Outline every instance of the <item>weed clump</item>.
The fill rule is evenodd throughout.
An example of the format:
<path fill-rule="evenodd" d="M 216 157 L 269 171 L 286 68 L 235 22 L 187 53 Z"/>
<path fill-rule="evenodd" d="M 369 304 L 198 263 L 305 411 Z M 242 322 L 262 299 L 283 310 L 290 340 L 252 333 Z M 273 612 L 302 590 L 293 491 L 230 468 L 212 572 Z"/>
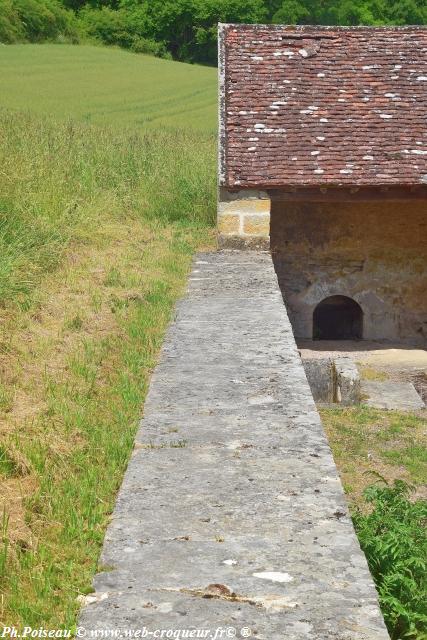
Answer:
<path fill-rule="evenodd" d="M 407 638 L 426 639 L 427 632 L 427 501 L 420 499 L 413 501 L 409 499 L 413 488 L 401 480 L 395 480 L 394 485 L 373 485 L 364 490 L 365 499 L 372 508 L 368 515 L 359 508 L 352 516 L 361 546 L 365 554 L 378 591 L 382 612 L 392 640 Z"/>

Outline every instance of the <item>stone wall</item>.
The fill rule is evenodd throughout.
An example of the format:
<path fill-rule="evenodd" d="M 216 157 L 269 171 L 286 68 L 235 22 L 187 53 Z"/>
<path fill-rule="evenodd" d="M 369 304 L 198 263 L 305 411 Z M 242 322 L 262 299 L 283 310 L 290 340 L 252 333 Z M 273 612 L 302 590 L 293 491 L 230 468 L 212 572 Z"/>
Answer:
<path fill-rule="evenodd" d="M 240 249 L 244 248 L 259 249 L 269 249 L 270 224 L 270 199 L 266 192 L 251 190 L 232 192 L 220 187 L 218 206 L 218 240 L 220 248 L 227 248 Z"/>
<path fill-rule="evenodd" d="M 363 338 L 397 340 L 425 345 L 427 341 L 427 201 L 423 200 L 406 201 L 344 202 L 271 202 L 271 247 L 275 267 L 296 337 L 312 338 L 312 312 L 320 301 L 329 296 L 340 295 L 352 297 L 363 309 Z"/>

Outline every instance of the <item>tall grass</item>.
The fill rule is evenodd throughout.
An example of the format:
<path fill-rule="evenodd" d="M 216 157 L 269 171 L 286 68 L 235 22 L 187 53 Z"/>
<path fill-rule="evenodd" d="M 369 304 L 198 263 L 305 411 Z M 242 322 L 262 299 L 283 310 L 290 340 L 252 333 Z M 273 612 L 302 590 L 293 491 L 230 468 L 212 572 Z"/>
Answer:
<path fill-rule="evenodd" d="M 212 137 L 182 132 L 125 132 L 70 122 L 53 122 L 27 114 L 15 114 L 5 111 L 0 112 L 0 625 L 24 625 L 71 628 L 79 607 L 77 596 L 89 592 L 105 530 L 131 450 L 148 383 L 176 298 L 182 293 L 194 249 L 210 240 L 215 206 L 215 142 Z"/>
<path fill-rule="evenodd" d="M 71 241 L 83 241 L 94 225 L 102 225 L 106 212 L 110 218 L 141 217 L 166 223 L 171 222 L 203 226 L 213 224 L 215 197 L 214 138 L 180 131 L 163 133 L 159 131 L 144 133 L 114 131 L 108 128 L 97 128 L 75 122 L 61 123 L 49 121 L 29 115 L 0 111 L 0 304 L 14 300 L 24 305 L 41 276 L 60 263 L 62 253 Z"/>
<path fill-rule="evenodd" d="M 6 572 L 8 553 L 9 542 L 8 535 L 8 515 L 5 507 L 4 506 L 0 521 L 0 577 L 4 576 Z"/>

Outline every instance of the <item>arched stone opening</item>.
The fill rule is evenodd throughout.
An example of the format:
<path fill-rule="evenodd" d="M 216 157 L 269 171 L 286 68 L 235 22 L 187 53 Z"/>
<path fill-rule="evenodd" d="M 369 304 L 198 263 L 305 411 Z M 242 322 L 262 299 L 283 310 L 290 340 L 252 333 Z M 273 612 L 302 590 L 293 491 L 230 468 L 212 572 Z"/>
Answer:
<path fill-rule="evenodd" d="M 334 295 L 326 298 L 319 303 L 314 310 L 313 315 L 313 339 L 322 340 L 349 340 L 362 339 L 363 335 L 363 312 L 359 304 L 349 297 L 340 295 Z"/>

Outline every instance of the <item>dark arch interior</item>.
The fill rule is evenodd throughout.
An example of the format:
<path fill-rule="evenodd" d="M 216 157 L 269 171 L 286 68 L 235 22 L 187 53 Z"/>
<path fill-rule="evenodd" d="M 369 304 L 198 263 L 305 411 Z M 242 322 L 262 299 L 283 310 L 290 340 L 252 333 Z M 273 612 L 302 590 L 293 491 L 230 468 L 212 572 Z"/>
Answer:
<path fill-rule="evenodd" d="M 313 314 L 313 339 L 322 340 L 341 340 L 362 339 L 363 335 L 363 313 L 359 304 L 349 297 L 337 295 L 326 298 L 317 305 Z"/>

